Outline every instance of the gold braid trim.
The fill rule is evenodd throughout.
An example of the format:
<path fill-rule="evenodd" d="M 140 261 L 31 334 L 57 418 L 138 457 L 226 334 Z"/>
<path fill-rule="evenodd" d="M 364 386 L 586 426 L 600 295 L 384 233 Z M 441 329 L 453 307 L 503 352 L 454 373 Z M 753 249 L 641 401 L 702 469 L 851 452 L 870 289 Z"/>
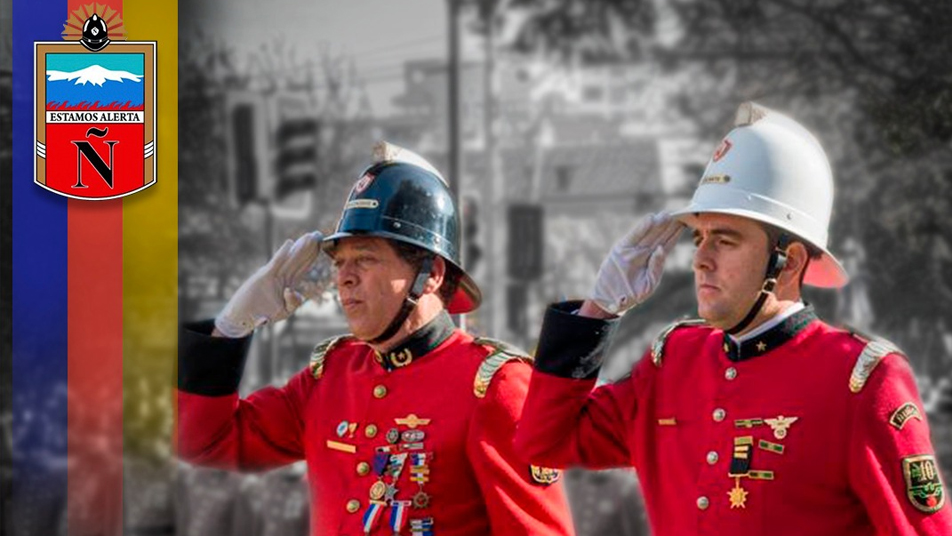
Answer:
<path fill-rule="evenodd" d="M 311 352 L 309 367 L 312 375 L 316 380 L 322 377 L 325 360 L 327 355 L 338 343 L 351 339 L 351 335 L 342 335 L 329 338 L 317 344 Z"/>
<path fill-rule="evenodd" d="M 532 362 L 532 357 L 522 350 L 505 342 L 488 338 L 476 338 L 473 343 L 489 347 L 493 350 L 481 363 L 474 380 L 473 393 L 478 398 L 484 398 L 487 392 L 493 377 L 500 368 L 509 361 L 518 360 Z"/>
<path fill-rule="evenodd" d="M 706 325 L 706 321 L 699 319 L 685 319 L 674 322 L 665 327 L 659 334 L 651 346 L 651 357 L 653 364 L 657 367 L 661 367 L 662 363 L 664 348 L 667 340 L 671 333 L 679 328 L 687 326 L 697 326 Z"/>
<path fill-rule="evenodd" d="M 849 382 L 849 388 L 852 393 L 858 393 L 862 390 L 872 373 L 881 361 L 888 355 L 894 353 L 905 355 L 896 345 L 889 341 L 879 337 L 866 335 L 851 329 L 851 335 L 867 344 L 859 355 L 852 371 Z"/>

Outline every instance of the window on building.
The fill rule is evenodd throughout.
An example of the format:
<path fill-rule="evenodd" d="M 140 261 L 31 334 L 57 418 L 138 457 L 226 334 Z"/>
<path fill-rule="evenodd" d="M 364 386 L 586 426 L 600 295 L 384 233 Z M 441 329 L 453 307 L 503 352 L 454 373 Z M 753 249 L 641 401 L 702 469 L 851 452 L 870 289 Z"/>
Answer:
<path fill-rule="evenodd" d="M 570 189 L 572 177 L 572 167 L 567 165 L 560 165 L 555 167 L 556 183 L 557 192 L 568 192 Z"/>

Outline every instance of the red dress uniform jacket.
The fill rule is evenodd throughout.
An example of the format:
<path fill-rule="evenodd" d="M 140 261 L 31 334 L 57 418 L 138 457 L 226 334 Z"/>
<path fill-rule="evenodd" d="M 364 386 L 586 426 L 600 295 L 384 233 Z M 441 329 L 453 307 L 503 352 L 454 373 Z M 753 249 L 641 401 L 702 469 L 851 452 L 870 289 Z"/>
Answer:
<path fill-rule="evenodd" d="M 528 387 L 531 365 L 453 328 L 448 316 L 443 315 L 386 356 L 377 355 L 367 344 L 347 338 L 317 347 L 310 367 L 294 376 L 282 388 L 264 388 L 241 400 L 237 388 L 247 341 L 207 337 L 210 323 L 181 333 L 177 436 L 178 456 L 190 462 L 243 470 L 264 470 L 305 458 L 311 490 L 311 533 L 317 535 L 403 534 L 408 535 L 572 535 L 571 521 L 561 483 L 556 483 L 557 472 L 533 469 L 513 448 L 512 439 Z"/>
<path fill-rule="evenodd" d="M 578 304 L 563 304 L 549 309 L 545 319 L 530 388 L 516 440 L 517 449 L 535 463 L 558 467 L 578 464 L 593 468 L 635 466 L 640 476 L 652 528 L 656 536 L 729 534 L 734 535 L 952 535 L 952 511 L 946 503 L 925 416 L 912 373 L 903 355 L 887 350 L 859 359 L 868 345 L 853 335 L 820 322 L 809 306 L 742 346 L 726 343 L 723 331 L 700 325 L 679 327 L 657 342 L 625 380 L 595 388 L 597 371 L 616 322 L 577 317 L 568 312 Z"/>

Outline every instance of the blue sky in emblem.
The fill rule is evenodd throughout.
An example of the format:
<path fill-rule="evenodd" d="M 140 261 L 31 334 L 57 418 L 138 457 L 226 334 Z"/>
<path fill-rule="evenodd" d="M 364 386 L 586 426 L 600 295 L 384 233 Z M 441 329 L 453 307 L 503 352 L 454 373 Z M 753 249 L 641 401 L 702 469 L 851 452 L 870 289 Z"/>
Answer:
<path fill-rule="evenodd" d="M 46 55 L 46 100 L 48 109 L 93 109 L 142 108 L 144 101 L 144 86 L 142 82 L 144 73 L 144 55 L 136 53 L 110 54 L 64 53 L 51 53 Z"/>

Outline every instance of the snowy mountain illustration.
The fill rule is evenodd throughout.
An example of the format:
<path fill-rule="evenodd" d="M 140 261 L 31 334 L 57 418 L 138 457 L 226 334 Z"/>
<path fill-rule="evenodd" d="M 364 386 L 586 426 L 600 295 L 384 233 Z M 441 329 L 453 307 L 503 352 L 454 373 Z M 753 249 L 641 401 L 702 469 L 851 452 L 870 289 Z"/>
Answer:
<path fill-rule="evenodd" d="M 51 70 L 47 70 L 48 81 L 75 80 L 74 84 L 80 84 L 84 85 L 90 83 L 97 86 L 101 86 L 108 81 L 114 81 L 121 82 L 124 80 L 130 80 L 134 82 L 140 82 L 143 77 L 126 71 L 116 71 L 107 69 L 98 65 L 92 65 L 83 69 L 72 72 L 66 72 Z"/>
<path fill-rule="evenodd" d="M 112 70 L 95 64 L 75 71 L 47 70 L 46 96 L 47 109 L 109 109 L 119 107 L 126 109 L 142 108 L 144 99 L 143 76 L 123 70 Z"/>

